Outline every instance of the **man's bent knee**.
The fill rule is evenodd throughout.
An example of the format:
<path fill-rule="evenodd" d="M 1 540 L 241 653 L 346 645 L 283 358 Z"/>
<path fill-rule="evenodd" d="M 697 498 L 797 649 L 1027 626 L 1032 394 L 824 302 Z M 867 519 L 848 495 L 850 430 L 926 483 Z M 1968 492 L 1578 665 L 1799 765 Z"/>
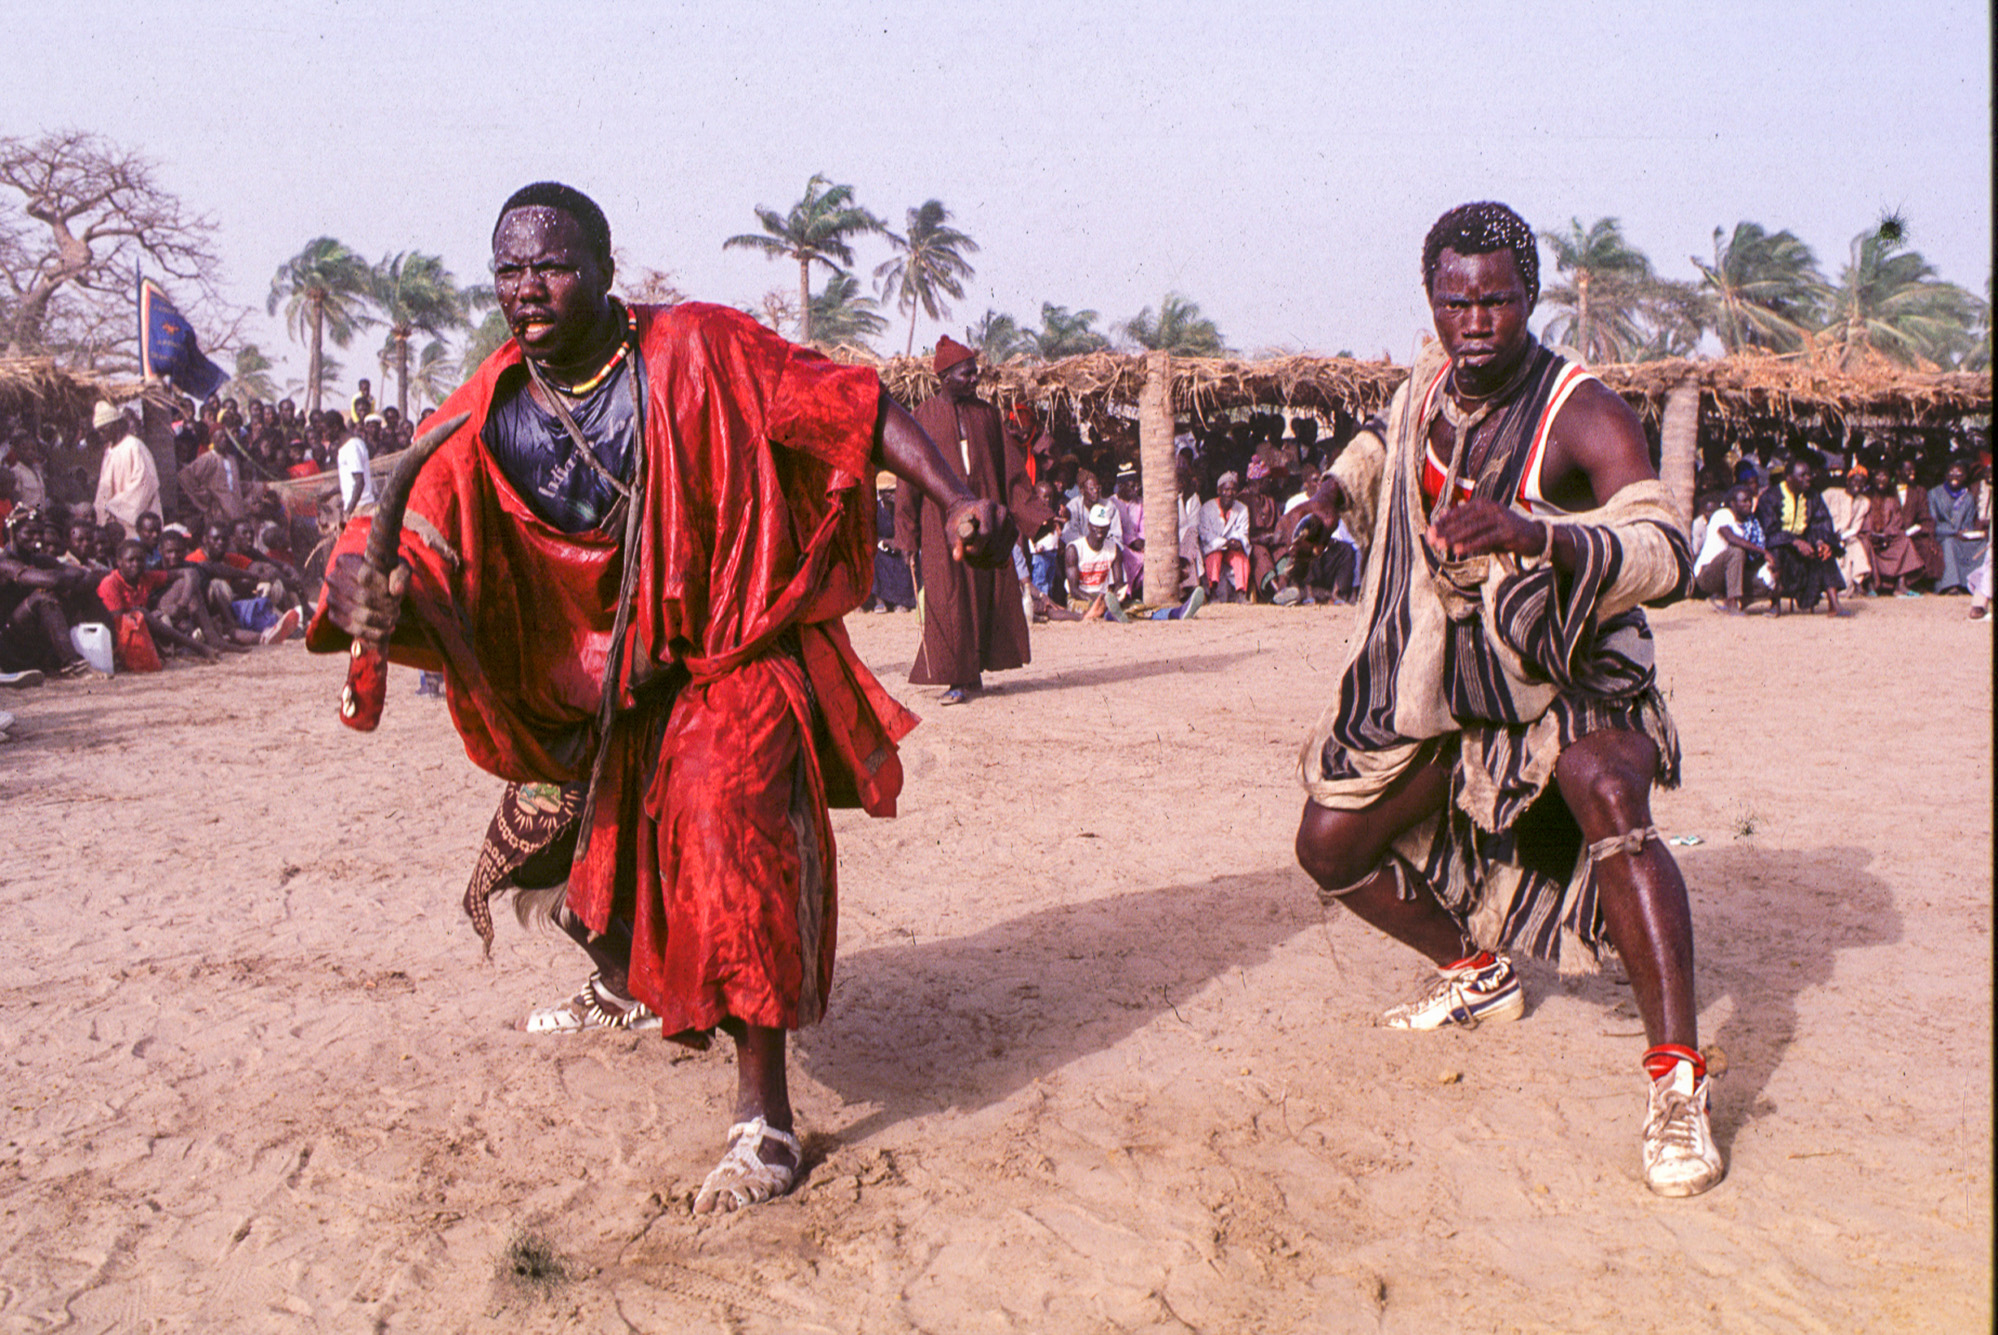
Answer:
<path fill-rule="evenodd" d="M 1356 889 L 1378 870 L 1383 860 L 1383 851 L 1369 846 L 1372 841 L 1351 836 L 1356 834 L 1347 813 L 1335 813 L 1309 802 L 1296 835 L 1295 848 L 1300 867 L 1318 884 L 1322 896 L 1338 896 Z"/>
<path fill-rule="evenodd" d="M 1585 833 L 1598 837 L 1650 825 L 1649 798 L 1651 772 L 1621 755 L 1593 755 L 1581 761 L 1561 783 L 1562 794 Z"/>
<path fill-rule="evenodd" d="M 25 597 L 17 606 L 8 623 L 25 629 L 38 623 L 40 619 L 52 610 L 60 614 L 60 605 L 53 595 L 44 590 L 36 590 Z"/>

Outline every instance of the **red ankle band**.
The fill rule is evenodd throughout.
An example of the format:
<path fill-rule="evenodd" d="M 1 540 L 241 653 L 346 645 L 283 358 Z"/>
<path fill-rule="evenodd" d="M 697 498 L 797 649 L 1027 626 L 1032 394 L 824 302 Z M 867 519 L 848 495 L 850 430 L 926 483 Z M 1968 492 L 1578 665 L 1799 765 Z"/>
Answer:
<path fill-rule="evenodd" d="M 1482 950 L 1445 966 L 1446 971 L 1469 968 L 1478 969 L 1486 968 L 1496 963 L 1496 956 L 1490 950 Z"/>
<path fill-rule="evenodd" d="M 1675 1064 L 1684 1062 L 1692 1066 L 1696 1080 L 1706 1077 L 1706 1064 L 1700 1053 L 1690 1047 L 1674 1044 L 1661 1044 L 1648 1049 L 1642 1059 L 1643 1066 L 1650 1078 L 1656 1080 L 1669 1073 Z"/>

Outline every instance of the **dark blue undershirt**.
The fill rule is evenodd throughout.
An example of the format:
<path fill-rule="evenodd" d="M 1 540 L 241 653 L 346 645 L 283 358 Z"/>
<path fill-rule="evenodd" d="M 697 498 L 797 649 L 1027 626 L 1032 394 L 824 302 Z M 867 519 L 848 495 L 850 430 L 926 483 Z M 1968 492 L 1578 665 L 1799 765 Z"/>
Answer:
<path fill-rule="evenodd" d="M 523 369 L 515 368 L 503 383 L 480 437 L 507 479 L 538 516 L 566 534 L 597 529 L 619 498 L 614 488 L 579 456 L 560 419 L 542 409 L 530 392 L 531 381 Z M 628 357 L 600 387 L 582 398 L 564 400 L 595 457 L 612 476 L 625 483 L 631 478 L 637 423 L 633 361 Z"/>

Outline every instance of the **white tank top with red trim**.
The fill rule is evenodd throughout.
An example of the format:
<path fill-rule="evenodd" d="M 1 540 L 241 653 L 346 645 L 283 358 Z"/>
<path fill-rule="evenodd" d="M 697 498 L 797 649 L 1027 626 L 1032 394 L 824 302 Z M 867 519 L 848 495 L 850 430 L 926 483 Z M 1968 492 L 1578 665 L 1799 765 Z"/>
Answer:
<path fill-rule="evenodd" d="M 1557 517 L 1568 512 L 1545 497 L 1542 476 L 1546 451 L 1552 425 L 1565 403 L 1580 383 L 1597 378 L 1582 365 L 1571 363 L 1562 369 L 1536 425 L 1528 459 L 1514 503 L 1532 518 Z M 1425 431 L 1421 490 L 1427 504 L 1433 507 L 1447 478 L 1448 460 L 1439 459 Z M 1424 391 L 1419 420 L 1427 422 L 1434 412 L 1449 371 L 1447 362 Z M 1456 483 L 1460 501 L 1471 497 L 1476 481 L 1460 477 Z"/>

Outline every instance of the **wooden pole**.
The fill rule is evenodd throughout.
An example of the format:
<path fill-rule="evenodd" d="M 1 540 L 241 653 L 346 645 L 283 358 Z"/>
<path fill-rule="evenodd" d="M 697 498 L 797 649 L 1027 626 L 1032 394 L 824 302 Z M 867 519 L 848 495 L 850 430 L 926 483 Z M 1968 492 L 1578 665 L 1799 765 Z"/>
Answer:
<path fill-rule="evenodd" d="M 1688 375 L 1668 391 L 1664 402 L 1660 428 L 1660 465 L 1661 479 L 1683 526 L 1690 526 L 1693 509 L 1695 482 L 1699 458 L 1699 431 L 1701 389 L 1696 377 Z"/>
<path fill-rule="evenodd" d="M 1178 547 L 1178 505 L 1174 447 L 1175 423 L 1171 400 L 1172 357 L 1168 352 L 1157 351 L 1147 354 L 1145 383 L 1139 398 L 1140 478 L 1144 502 L 1146 549 L 1144 553 L 1145 602 L 1156 605 L 1177 602 L 1180 583 Z"/>

